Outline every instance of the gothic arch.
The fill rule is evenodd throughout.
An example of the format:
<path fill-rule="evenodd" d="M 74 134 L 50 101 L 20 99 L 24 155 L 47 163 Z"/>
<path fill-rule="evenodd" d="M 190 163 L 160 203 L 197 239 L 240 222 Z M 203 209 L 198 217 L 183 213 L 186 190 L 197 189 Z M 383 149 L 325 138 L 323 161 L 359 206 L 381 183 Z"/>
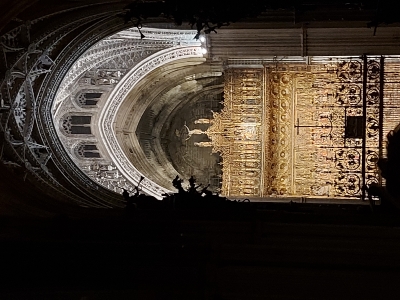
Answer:
<path fill-rule="evenodd" d="M 66 115 L 60 119 L 60 129 L 63 134 L 69 137 L 88 136 L 92 136 L 92 116 L 88 114 L 81 114 L 71 113 Z"/>
<path fill-rule="evenodd" d="M 99 150 L 95 142 L 91 142 L 87 141 L 88 142 L 81 142 L 76 145 L 74 149 L 74 152 L 77 158 L 81 160 L 92 160 L 101 159 L 101 155 Z"/>
<path fill-rule="evenodd" d="M 100 99 L 103 94 L 104 93 L 98 90 L 91 90 L 83 89 L 78 92 L 75 97 L 75 101 L 79 107 L 84 108 L 95 108 L 99 106 L 97 105 L 100 100 Z"/>

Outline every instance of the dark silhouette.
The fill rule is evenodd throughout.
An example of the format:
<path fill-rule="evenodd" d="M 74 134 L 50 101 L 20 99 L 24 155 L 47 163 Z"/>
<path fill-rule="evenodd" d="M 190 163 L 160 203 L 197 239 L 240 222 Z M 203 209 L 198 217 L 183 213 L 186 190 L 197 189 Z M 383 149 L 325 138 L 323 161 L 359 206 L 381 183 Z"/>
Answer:
<path fill-rule="evenodd" d="M 201 184 L 200 184 L 196 186 L 196 180 L 193 175 L 192 175 L 189 180 L 189 184 L 190 186 L 188 192 L 192 194 L 193 194 L 197 193 L 197 189 L 203 185 Z"/>
<path fill-rule="evenodd" d="M 122 194 L 126 203 L 126 209 L 130 211 L 138 207 L 138 199 L 140 195 L 140 189 L 139 187 L 144 178 L 142 175 L 139 181 L 138 184 L 135 188 L 135 193 L 131 196 L 130 196 L 128 191 L 127 190 L 123 188 L 123 192 Z"/>
<path fill-rule="evenodd" d="M 126 210 L 131 211 L 137 208 L 138 209 L 215 209 L 219 210 L 222 209 L 228 210 L 237 209 L 241 211 L 245 211 L 252 208 L 249 199 L 233 201 L 214 193 L 208 189 L 210 184 L 204 187 L 198 192 L 198 188 L 202 186 L 202 184 L 196 185 L 196 180 L 193 175 L 189 179 L 189 187 L 186 191 L 182 185 L 183 180 L 178 175 L 173 179 L 172 183 L 178 192 L 173 194 L 163 194 L 163 198 L 161 201 L 151 196 L 140 193 L 139 185 L 143 178 L 143 176 L 135 188 L 136 192 L 130 197 L 128 190 L 123 189 L 123 196 L 126 203 Z"/>
<path fill-rule="evenodd" d="M 376 183 L 371 183 L 368 187 L 364 187 L 368 193 L 368 196 L 379 196 L 382 202 L 382 206 L 387 207 L 400 209 L 400 130 L 400 123 L 396 128 L 388 133 L 387 138 L 387 158 L 380 157 L 377 164 L 381 172 L 381 176 L 386 179 L 386 186 L 381 186 Z"/>
<path fill-rule="evenodd" d="M 167 1 L 134 1 L 126 7 L 126 11 L 118 16 L 122 18 L 126 24 L 130 22 L 139 30 L 142 39 L 144 36 L 140 30 L 142 27 L 142 23 L 146 20 L 148 16 L 161 16 L 167 19 L 173 19 L 176 25 L 182 25 L 185 21 L 193 28 L 197 29 L 197 33 L 194 38 L 199 40 L 201 33 L 208 34 L 212 32 L 217 33 L 216 29 L 224 26 L 228 26 L 232 23 L 238 21 L 243 18 L 250 17 L 255 17 L 261 14 L 269 5 L 261 0 L 255 0 L 248 2 L 238 2 L 231 6 L 231 1 L 224 0 L 216 1 L 208 0 L 193 2 L 181 0 L 175 1 L 165 0 Z"/>
<path fill-rule="evenodd" d="M 129 192 L 125 189 L 123 187 L 123 193 L 122 194 L 125 201 L 129 201 L 128 200 L 130 196 L 129 197 Z"/>
<path fill-rule="evenodd" d="M 196 181 L 193 175 L 189 178 L 189 185 L 190 185 L 189 189 L 189 193 L 193 193 L 196 192 L 195 183 Z"/>
<path fill-rule="evenodd" d="M 123 193 L 122 194 L 126 203 L 126 209 L 129 210 L 129 211 L 134 209 L 135 207 L 135 203 L 134 198 L 136 197 L 135 195 L 131 196 L 130 196 L 128 191 L 125 189 L 123 189 Z"/>
<path fill-rule="evenodd" d="M 182 187 L 183 180 L 177 175 L 172 182 L 173 186 L 179 191 L 172 195 L 165 196 L 163 201 L 169 200 L 171 204 L 173 202 L 172 207 L 176 209 L 209 209 L 226 210 L 237 209 L 243 211 L 247 210 L 252 207 L 248 199 L 241 201 L 233 201 L 226 198 L 213 193 L 212 191 L 208 190 L 210 184 L 204 187 L 198 192 L 198 188 L 203 184 L 196 185 L 196 180 L 193 175 L 189 179 L 189 187 L 187 191 Z"/>
<path fill-rule="evenodd" d="M 213 194 L 212 192 L 208 190 L 208 188 L 210 185 L 209 183 L 207 186 L 202 189 L 200 193 L 201 195 L 204 194 L 207 196 L 212 196 Z"/>
<path fill-rule="evenodd" d="M 178 189 L 178 192 L 182 194 L 185 193 L 184 188 L 183 190 L 182 184 L 183 180 L 179 178 L 178 174 L 172 182 L 173 186 L 177 189 Z"/>

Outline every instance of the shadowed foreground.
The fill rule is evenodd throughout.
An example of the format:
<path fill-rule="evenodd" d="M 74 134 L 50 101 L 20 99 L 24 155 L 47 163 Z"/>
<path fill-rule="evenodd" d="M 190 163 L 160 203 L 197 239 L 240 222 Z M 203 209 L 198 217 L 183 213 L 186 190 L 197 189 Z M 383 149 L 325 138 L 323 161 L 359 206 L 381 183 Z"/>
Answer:
<path fill-rule="evenodd" d="M 158 210 L 140 209 L 129 211 L 122 209 L 85 209 L 44 197 L 29 184 L 1 172 L 0 259 L 1 270 L 0 299 L 239 299 L 396 299 L 400 294 L 400 224 L 397 211 L 391 206 L 376 206 L 373 214 L 368 206 L 344 205 L 331 205 L 254 203 L 251 210 L 197 209 Z"/>
<path fill-rule="evenodd" d="M 51 218 L 5 217 L 0 218 L 0 229 L 1 299 L 259 299 L 395 299 L 400 293 L 398 282 L 400 278 L 400 232 L 396 216 L 386 212 L 371 214 L 368 207 L 304 206 L 294 208 L 286 204 L 280 207 L 264 205 L 256 211 L 242 214 L 234 212 L 226 213 L 207 211 L 157 211 L 141 210 L 127 216 L 124 210 L 113 210 L 106 214 L 87 209 L 85 218 L 60 215 Z"/>

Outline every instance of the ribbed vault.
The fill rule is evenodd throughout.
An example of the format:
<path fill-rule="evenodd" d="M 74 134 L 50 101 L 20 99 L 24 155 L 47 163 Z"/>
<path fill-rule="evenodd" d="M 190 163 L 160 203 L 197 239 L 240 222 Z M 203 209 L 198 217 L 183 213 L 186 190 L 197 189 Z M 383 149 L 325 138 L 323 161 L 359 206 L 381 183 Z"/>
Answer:
<path fill-rule="evenodd" d="M 185 111 L 185 107 L 215 94 L 221 94 L 223 88 L 221 84 L 221 72 L 210 72 L 210 66 L 204 63 L 203 59 L 191 59 L 168 65 L 156 70 L 146 77 L 146 82 L 137 87 L 128 96 L 119 110 L 116 125 L 117 138 L 125 153 L 136 167 L 154 181 L 167 188 L 172 189 L 171 179 L 178 174 L 185 178 L 189 175 L 185 172 L 182 173 L 183 163 L 176 163 L 176 153 L 171 153 L 167 145 L 175 143 L 173 138 L 176 132 L 184 128 L 176 128 L 175 122 L 177 118 L 187 115 L 191 110 Z M 193 169 L 193 174 L 198 172 Z"/>

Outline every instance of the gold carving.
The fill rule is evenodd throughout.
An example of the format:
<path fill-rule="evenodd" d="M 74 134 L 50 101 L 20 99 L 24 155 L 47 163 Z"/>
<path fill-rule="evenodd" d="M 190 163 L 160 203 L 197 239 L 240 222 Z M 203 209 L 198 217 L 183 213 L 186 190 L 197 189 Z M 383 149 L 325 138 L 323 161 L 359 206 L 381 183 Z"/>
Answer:
<path fill-rule="evenodd" d="M 214 113 L 214 118 L 206 133 L 212 141 L 213 151 L 218 152 L 222 155 L 223 161 L 222 194 L 229 196 L 250 196 L 259 195 L 261 189 L 262 159 L 261 146 L 262 148 L 262 137 L 263 85 L 263 70 L 227 70 L 225 77 L 225 94 L 224 107 L 220 113 Z"/>
<path fill-rule="evenodd" d="M 266 162 L 264 172 L 264 195 L 272 195 L 270 194 L 284 195 L 293 194 L 292 181 L 292 127 L 293 85 L 294 73 L 273 71 L 265 68 L 266 74 L 266 79 L 268 83 L 266 95 L 267 95 L 266 106 L 269 113 L 268 118 L 269 122 L 264 125 L 264 130 L 269 133 L 268 139 L 264 145 L 265 158 Z"/>
<path fill-rule="evenodd" d="M 306 66 L 294 65 L 267 66 L 263 69 L 230 69 L 225 72 L 224 107 L 221 112 L 213 114 L 213 120 L 198 121 L 211 124 L 206 133 L 211 141 L 201 146 L 212 146 L 214 152 L 219 152 L 223 158 L 222 171 L 222 194 L 229 196 L 261 197 L 271 195 L 290 195 L 324 197 L 360 197 L 361 192 L 357 187 L 361 172 L 360 148 L 362 141 L 359 137 L 345 138 L 346 117 L 354 117 L 355 121 L 362 113 L 362 105 L 355 103 L 359 100 L 362 85 L 359 81 L 344 85 L 343 80 L 337 73 L 339 63 L 317 64 Z M 377 140 L 371 139 L 367 141 L 367 149 L 377 149 Z M 367 110 L 368 115 L 377 116 L 377 110 L 373 107 Z"/>

